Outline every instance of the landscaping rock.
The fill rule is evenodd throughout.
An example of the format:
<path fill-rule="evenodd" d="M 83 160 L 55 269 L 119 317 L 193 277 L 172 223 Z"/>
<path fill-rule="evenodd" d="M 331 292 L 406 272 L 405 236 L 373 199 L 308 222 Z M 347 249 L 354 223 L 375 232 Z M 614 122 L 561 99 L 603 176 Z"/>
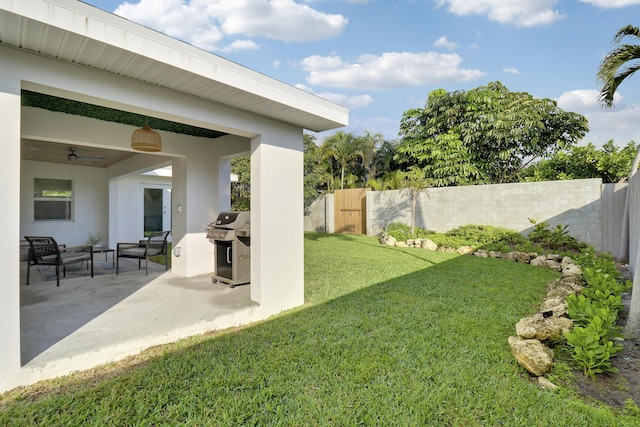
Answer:
<path fill-rule="evenodd" d="M 505 254 L 504 254 L 503 258 L 509 261 L 517 262 L 517 253 L 515 252 L 510 252 Z"/>
<path fill-rule="evenodd" d="M 570 319 L 563 317 L 553 316 L 545 318 L 542 314 L 538 313 L 534 315 L 520 320 L 516 325 L 516 332 L 520 337 L 528 339 L 536 339 L 540 341 L 559 338 L 571 329 L 573 323 Z"/>
<path fill-rule="evenodd" d="M 408 247 L 407 242 L 405 241 L 399 241 L 395 243 L 395 246 L 398 247 Z"/>
<path fill-rule="evenodd" d="M 457 253 L 461 255 L 465 255 L 472 254 L 475 250 L 476 249 L 470 246 L 462 246 L 457 249 Z"/>
<path fill-rule="evenodd" d="M 554 261 L 558 262 L 559 264 L 562 260 L 562 255 L 556 254 L 548 254 L 547 256 L 547 260 Z"/>
<path fill-rule="evenodd" d="M 488 258 L 489 256 L 488 251 L 484 250 L 481 249 L 473 253 L 474 256 L 484 258 Z"/>
<path fill-rule="evenodd" d="M 567 313 L 567 306 L 565 297 L 559 296 L 555 296 L 550 298 L 546 298 L 541 305 L 540 312 L 553 312 L 553 316 L 561 316 Z"/>
<path fill-rule="evenodd" d="M 421 242 L 421 248 L 427 250 L 433 251 L 437 251 L 438 247 L 436 243 L 435 243 L 429 239 L 422 239 Z"/>
<path fill-rule="evenodd" d="M 551 368 L 553 361 L 553 351 L 545 346 L 538 339 L 524 339 L 520 337 L 516 337 L 510 336 L 508 340 L 513 355 L 521 366 L 534 375 L 538 377 L 542 376 Z"/>
<path fill-rule="evenodd" d="M 501 252 L 497 251 L 489 251 L 489 253 L 488 253 L 490 258 L 503 258 L 504 256 L 505 255 Z"/>
<path fill-rule="evenodd" d="M 392 236 L 386 233 L 382 233 L 381 237 L 380 238 L 380 242 L 385 245 L 394 246 L 395 246 L 396 243 L 396 239 Z"/>
<path fill-rule="evenodd" d="M 558 387 L 553 383 L 541 375 L 539 378 L 538 376 L 538 382 L 539 386 L 543 388 L 551 391 L 555 391 Z"/>
<path fill-rule="evenodd" d="M 557 298 L 555 297 L 566 299 L 566 297 L 572 294 L 578 293 L 583 289 L 581 277 L 575 276 L 563 276 L 562 278 L 558 279 L 547 284 L 547 298 Z"/>
<path fill-rule="evenodd" d="M 562 271 L 562 267 L 559 261 L 551 260 L 548 259 L 541 265 L 551 270 L 560 271 Z"/>
<path fill-rule="evenodd" d="M 561 271 L 564 276 L 582 276 L 582 269 L 577 265 L 574 262 L 570 257 L 564 257 L 561 263 Z"/>
<path fill-rule="evenodd" d="M 547 259 L 546 256 L 537 256 L 530 261 L 530 264 L 534 266 L 546 267 L 546 263 Z"/>

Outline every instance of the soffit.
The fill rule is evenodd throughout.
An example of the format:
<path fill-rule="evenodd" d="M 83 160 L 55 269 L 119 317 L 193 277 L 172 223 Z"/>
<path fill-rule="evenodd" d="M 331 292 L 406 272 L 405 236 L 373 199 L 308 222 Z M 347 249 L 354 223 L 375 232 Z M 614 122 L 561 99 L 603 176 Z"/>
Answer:
<path fill-rule="evenodd" d="M 24 50 L 165 88 L 319 132 L 334 129 L 348 124 L 348 110 L 343 107 L 167 36 L 76 0 L 0 0 L 0 43 Z"/>

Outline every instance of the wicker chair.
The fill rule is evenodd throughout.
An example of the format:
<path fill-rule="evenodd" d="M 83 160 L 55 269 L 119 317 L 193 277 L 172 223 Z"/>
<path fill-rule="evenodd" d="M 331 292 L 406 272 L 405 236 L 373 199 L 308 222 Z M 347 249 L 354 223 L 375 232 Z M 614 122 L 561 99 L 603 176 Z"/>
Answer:
<path fill-rule="evenodd" d="M 141 269 L 141 259 L 145 260 L 146 275 L 148 275 L 148 263 L 149 257 L 160 255 L 165 255 L 165 267 L 168 271 L 168 261 L 167 238 L 171 231 L 159 231 L 157 232 L 152 232 L 147 239 L 134 243 L 123 242 L 121 243 L 117 243 L 116 258 L 116 274 L 119 274 L 119 258 L 131 258 L 138 259 L 138 268 Z"/>
<path fill-rule="evenodd" d="M 57 286 L 60 287 L 60 267 L 62 267 L 63 277 L 66 277 L 66 265 L 81 262 L 88 261 L 90 265 L 91 277 L 94 278 L 93 257 L 93 246 L 89 245 L 75 246 L 71 247 L 58 245 L 53 237 L 45 236 L 25 236 L 25 240 L 29 243 L 29 248 L 26 285 L 30 284 L 30 267 L 33 265 L 52 265 L 56 267 L 56 278 Z"/>

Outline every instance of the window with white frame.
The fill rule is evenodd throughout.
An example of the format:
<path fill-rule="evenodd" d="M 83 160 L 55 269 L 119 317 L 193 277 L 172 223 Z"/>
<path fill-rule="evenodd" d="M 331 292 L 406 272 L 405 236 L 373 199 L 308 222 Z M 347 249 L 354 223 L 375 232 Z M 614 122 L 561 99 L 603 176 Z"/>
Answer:
<path fill-rule="evenodd" d="M 34 221 L 72 221 L 73 194 L 72 180 L 56 179 L 34 178 Z"/>

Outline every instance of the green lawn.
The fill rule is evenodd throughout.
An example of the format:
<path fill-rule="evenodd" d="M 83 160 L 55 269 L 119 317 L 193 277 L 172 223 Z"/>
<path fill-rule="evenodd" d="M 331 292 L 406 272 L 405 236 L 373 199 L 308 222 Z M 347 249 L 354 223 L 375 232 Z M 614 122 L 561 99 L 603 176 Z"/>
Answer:
<path fill-rule="evenodd" d="M 538 388 L 512 358 L 506 337 L 514 334 L 514 324 L 523 316 L 533 313 L 544 296 L 546 283 L 557 277 L 557 273 L 532 266 L 498 260 L 381 246 L 373 237 L 314 234 L 306 234 L 305 253 L 306 306 L 253 326 L 204 337 L 191 338 L 163 348 L 145 364 L 101 381 L 64 379 L 53 382 L 54 391 L 43 394 L 16 393 L 4 395 L 5 410 L 0 411 L 0 425 L 242 425 L 349 426 L 353 425 L 516 426 L 605 426 L 640 425 L 640 419 L 615 415 L 612 409 L 585 404 L 566 388 L 554 393 Z"/>

